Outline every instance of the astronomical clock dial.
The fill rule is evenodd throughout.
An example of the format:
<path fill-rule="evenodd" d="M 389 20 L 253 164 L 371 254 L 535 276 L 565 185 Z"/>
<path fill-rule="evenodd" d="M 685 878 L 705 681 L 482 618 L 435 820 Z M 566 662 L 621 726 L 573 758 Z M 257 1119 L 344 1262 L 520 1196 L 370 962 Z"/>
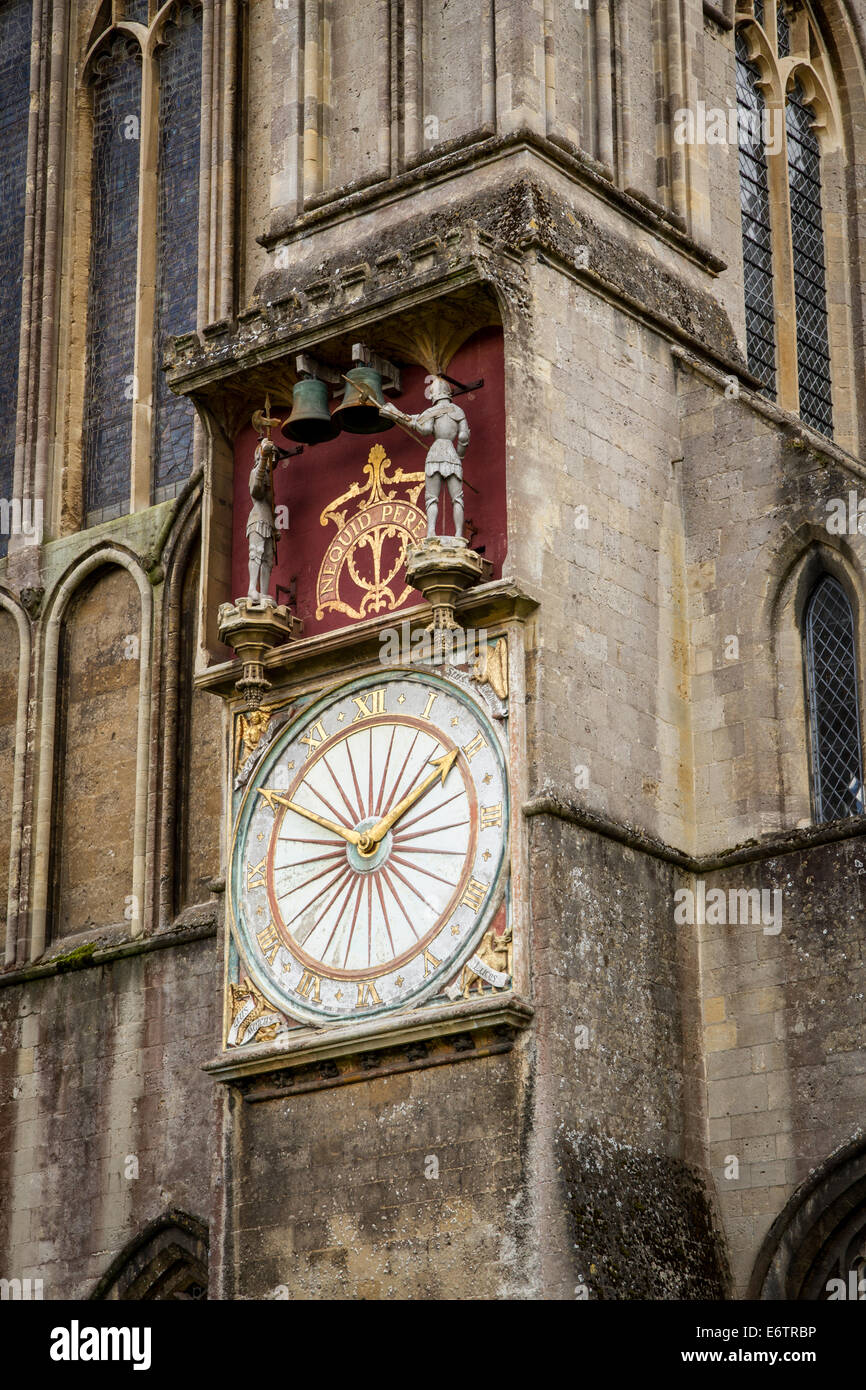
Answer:
<path fill-rule="evenodd" d="M 316 1024 L 368 1017 L 401 1009 L 439 991 L 477 946 L 502 898 L 509 820 L 507 776 L 498 734 L 482 710 L 455 686 L 429 673 L 380 672 L 332 691 L 310 707 L 281 734 L 258 767 L 239 810 L 232 850 L 232 903 L 235 937 L 250 977 L 266 997 L 289 1014 Z"/>

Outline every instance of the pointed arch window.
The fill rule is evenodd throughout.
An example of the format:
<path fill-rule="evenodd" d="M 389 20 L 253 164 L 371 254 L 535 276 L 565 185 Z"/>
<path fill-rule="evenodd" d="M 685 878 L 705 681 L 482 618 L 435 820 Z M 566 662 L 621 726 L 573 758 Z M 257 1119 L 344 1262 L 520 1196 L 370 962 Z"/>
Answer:
<path fill-rule="evenodd" d="M 192 470 L 194 409 L 188 399 L 174 395 L 167 385 L 161 363 L 168 338 L 191 331 L 196 327 L 197 295 L 198 182 L 200 151 L 201 65 L 201 9 L 190 4 L 180 5 L 164 31 L 159 56 L 159 149 L 157 183 L 157 280 L 154 331 L 153 501 L 174 495 Z"/>
<path fill-rule="evenodd" d="M 741 30 L 736 35 L 736 55 L 741 213 L 747 336 L 747 357 L 750 370 L 763 384 L 769 396 L 776 397 L 776 361 L 773 265 L 767 159 L 763 141 L 765 122 L 765 104 L 758 85 L 759 74 L 756 65 L 749 60 L 748 45 Z"/>
<path fill-rule="evenodd" d="M 28 126 L 30 99 L 30 52 L 32 17 L 32 0 L 0 0 L 0 282 L 3 288 L 0 298 L 0 357 L 4 365 L 0 378 L 0 497 L 10 502 L 15 488 L 14 467 L 24 251 Z M 0 529 L 0 555 L 5 555 L 8 545 L 8 527 L 5 522 Z"/>
<path fill-rule="evenodd" d="M 797 357 L 801 417 L 826 435 L 832 436 L 832 408 L 821 181 L 820 149 L 813 128 L 814 117 L 796 80 L 789 91 L 786 106 L 786 124 L 797 330 Z"/>
<path fill-rule="evenodd" d="M 741 19 L 736 36 L 737 97 L 740 122 L 740 172 L 747 351 L 748 365 L 768 395 L 828 437 L 833 437 L 833 404 L 827 291 L 821 145 L 816 132 L 816 114 L 805 93 L 821 90 L 827 102 L 830 65 L 806 3 L 793 6 L 789 0 L 762 4 L 752 0 L 752 12 Z"/>
<path fill-rule="evenodd" d="M 162 362 L 167 338 L 195 329 L 197 316 L 199 179 L 201 116 L 202 9 L 198 0 L 176 0 L 171 7 L 148 5 L 147 0 L 129 0 L 117 7 L 119 19 L 152 26 L 146 38 L 122 25 L 106 33 L 90 70 L 93 101 L 91 228 L 84 433 L 85 504 L 88 525 L 176 496 L 192 469 L 194 416 L 190 402 L 174 397 L 165 384 Z M 153 125 L 142 131 L 142 119 Z"/>
<path fill-rule="evenodd" d="M 854 623 L 851 605 L 841 584 L 833 576 L 825 575 L 818 580 L 807 603 L 804 626 L 804 650 L 811 737 L 812 800 L 815 821 L 822 822 L 864 813 L 863 769 Z"/>
<path fill-rule="evenodd" d="M 141 56 L 137 44 L 118 32 L 96 62 L 93 74 L 93 145 L 91 191 L 91 245 L 89 278 L 84 445 L 87 513 L 89 521 L 99 521 L 127 510 L 130 492 L 130 463 L 134 394 L 134 359 L 141 97 Z"/>

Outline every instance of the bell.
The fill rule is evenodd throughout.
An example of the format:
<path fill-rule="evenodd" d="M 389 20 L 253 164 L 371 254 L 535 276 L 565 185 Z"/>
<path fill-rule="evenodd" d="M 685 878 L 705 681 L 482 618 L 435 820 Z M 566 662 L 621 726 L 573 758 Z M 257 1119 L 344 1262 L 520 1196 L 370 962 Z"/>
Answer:
<path fill-rule="evenodd" d="M 352 368 L 346 375 L 347 382 L 343 400 L 334 412 L 333 417 L 348 433 L 369 434 L 392 428 L 394 422 L 380 415 L 376 405 L 370 403 L 369 397 L 380 404 L 384 404 L 381 375 L 370 367 L 361 366 Z"/>
<path fill-rule="evenodd" d="M 340 420 L 329 412 L 327 383 L 316 378 L 299 379 L 293 390 L 291 414 L 282 426 L 282 433 L 301 444 L 314 445 L 336 438 L 340 431 Z"/>

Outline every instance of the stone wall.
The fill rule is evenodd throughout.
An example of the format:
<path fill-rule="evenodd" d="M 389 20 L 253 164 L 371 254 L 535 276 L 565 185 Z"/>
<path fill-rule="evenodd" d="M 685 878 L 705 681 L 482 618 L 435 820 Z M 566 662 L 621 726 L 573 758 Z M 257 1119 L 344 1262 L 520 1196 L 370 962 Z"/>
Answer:
<path fill-rule="evenodd" d="M 831 1153 L 861 1134 L 866 1090 L 866 972 L 861 894 L 865 867 L 861 839 L 797 850 L 704 876 L 707 889 L 753 889 L 780 894 L 781 910 L 777 923 L 768 912 L 764 919 L 704 924 L 699 930 L 711 1171 L 729 1244 L 737 1291 L 743 1297 L 762 1239 L 793 1193 Z"/>
<path fill-rule="evenodd" d="M 0 568 L 4 595 L 27 608 L 33 643 L 26 727 L 13 765 L 18 696 L 16 620 L 0 609 L 0 910 L 5 913 L 16 786 L 24 789 L 24 828 L 12 847 L 21 920 L 0 994 L 1 1275 L 44 1278 L 47 1297 L 86 1296 L 135 1234 L 174 1207 L 212 1227 L 212 1292 L 231 1297 L 483 1297 L 693 1298 L 745 1292 L 762 1240 L 810 1172 L 861 1131 L 865 1066 L 859 823 L 828 837 L 812 829 L 799 622 L 805 585 L 818 564 L 849 577 L 866 651 L 866 556 L 861 535 L 829 536 L 826 501 L 862 490 L 864 290 L 856 253 L 863 217 L 862 1 L 820 5 L 829 62 L 842 91 L 824 159 L 837 436 L 833 445 L 754 394 L 746 367 L 737 150 L 677 147 L 670 123 L 678 105 L 727 108 L 734 95 L 733 33 L 697 0 L 550 5 L 519 0 L 381 5 L 215 1 L 206 15 L 197 332 L 172 357 L 172 385 L 197 397 L 200 418 L 194 483 L 175 501 L 151 508 L 148 449 L 137 442 L 135 512 L 103 526 L 81 530 L 90 111 L 79 86 L 96 6 L 51 0 L 52 40 L 34 53 L 34 147 L 23 302 L 16 487 L 45 501 L 46 544 L 13 543 Z M 231 437 L 299 347 L 346 355 L 352 342 L 458 291 L 485 325 L 501 317 L 505 347 L 508 539 L 505 579 L 539 601 L 526 659 L 525 766 L 515 769 L 526 795 L 532 1027 L 505 1050 L 465 1057 L 383 1056 L 342 1086 L 325 1065 L 290 1095 L 216 1084 L 199 1069 L 219 1048 L 223 960 L 211 934 L 223 904 L 225 740 L 221 706 L 193 680 L 228 655 L 215 640 L 215 612 L 231 571 Z M 782 891 L 783 924 L 674 922 L 675 893 L 697 884 Z M 88 580 L 67 610 L 53 608 L 68 576 L 114 546 L 130 564 Z M 56 611 L 64 629 L 56 701 L 45 664 Z M 52 907 L 45 959 L 34 905 L 43 889 Z M 153 640 L 142 690 L 131 636 Z M 143 885 L 140 921 L 125 916 L 134 881 Z M 199 525 L 202 569 L 183 567 Z M 142 592 L 153 599 L 152 629 L 141 629 Z M 138 713 L 150 699 L 149 724 L 137 746 Z"/>
<path fill-rule="evenodd" d="M 212 1083 L 199 1071 L 218 1031 L 219 983 L 213 936 L 200 941 L 88 965 L 87 952 L 71 955 L 57 973 L 0 990 L 0 1178 L 5 1219 L 0 1227 L 0 1264 L 19 1278 L 41 1277 L 46 1299 L 87 1299 L 117 1254 L 147 1223 L 176 1207 L 207 1222 L 210 1214 L 215 1113 Z"/>
<path fill-rule="evenodd" d="M 0 802 L 0 912 L 5 932 L 9 887 L 9 851 L 12 841 L 13 790 L 14 784 L 19 662 L 18 657 L 19 638 L 15 618 L 4 610 L 0 610 L 0 650 L 4 654 L 0 671 L 0 786 L 4 790 Z"/>
<path fill-rule="evenodd" d="M 244 1101 L 234 1091 L 228 1123 L 232 1131 L 231 1194 L 223 1258 L 222 1285 L 225 1297 L 269 1298 L 282 1286 L 293 1299 L 484 1299 L 533 1297 L 540 1293 L 530 1225 L 529 1121 L 526 1060 L 520 1053 L 474 1058 L 471 1049 L 463 1060 L 310 1092 L 287 1099 Z"/>
<path fill-rule="evenodd" d="M 537 1053 L 534 1094 L 537 1143 L 549 1155 L 538 1186 L 545 1222 L 546 1289 L 571 1298 L 580 1284 L 589 1298 L 705 1298 L 726 1295 L 727 1257 L 702 1168 L 705 1121 L 694 995 L 699 973 L 692 936 L 675 927 L 669 907 L 680 876 L 675 867 L 643 852 L 545 814 L 531 818 L 533 997 L 536 1003 Z"/>
<path fill-rule="evenodd" d="M 58 724 L 54 860 L 51 875 L 55 895 L 51 915 L 51 936 L 57 938 L 122 922 L 130 917 L 128 897 L 133 876 L 133 830 L 135 805 L 137 717 L 140 661 L 140 596 L 132 577 L 121 568 L 102 574 L 80 594 L 67 618 L 61 645 L 60 670 L 62 701 Z"/>

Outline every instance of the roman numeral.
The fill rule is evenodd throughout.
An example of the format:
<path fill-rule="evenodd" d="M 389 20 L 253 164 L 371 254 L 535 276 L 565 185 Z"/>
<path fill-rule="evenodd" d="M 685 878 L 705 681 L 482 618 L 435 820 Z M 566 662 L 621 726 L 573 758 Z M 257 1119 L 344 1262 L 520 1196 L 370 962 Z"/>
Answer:
<path fill-rule="evenodd" d="M 481 808 L 481 818 L 480 823 L 482 829 L 502 825 L 502 804 L 499 803 L 493 806 Z"/>
<path fill-rule="evenodd" d="M 352 697 L 358 711 L 352 722 L 357 722 L 373 715 L 385 713 L 385 688 L 378 688 L 365 695 L 356 696 Z"/>
<path fill-rule="evenodd" d="M 272 966 L 276 955 L 282 944 L 273 924 L 269 923 L 267 927 L 256 935 L 263 955 Z"/>
<path fill-rule="evenodd" d="M 463 751 L 468 761 L 471 761 L 474 756 L 483 748 L 488 746 L 480 731 L 468 744 L 463 747 Z"/>
<path fill-rule="evenodd" d="M 315 975 L 305 968 L 299 983 L 296 988 L 296 992 L 303 997 L 313 999 L 316 1003 L 321 1003 L 320 994 L 321 978 Z"/>
<path fill-rule="evenodd" d="M 473 912 L 477 912 L 485 895 L 487 886 L 489 886 L 484 884 L 471 878 L 461 899 L 461 903 L 469 907 Z"/>
<path fill-rule="evenodd" d="M 442 963 L 433 956 L 429 949 L 425 948 L 423 952 L 424 964 L 424 978 Z"/>
<path fill-rule="evenodd" d="M 247 888 L 250 889 L 265 886 L 265 872 L 266 856 L 257 865 L 247 864 Z"/>
<path fill-rule="evenodd" d="M 360 981 L 357 986 L 358 992 L 356 1008 L 360 1008 L 370 1004 L 381 1004 L 382 1001 L 376 989 L 375 982 L 371 981 Z"/>
<path fill-rule="evenodd" d="M 438 698 L 438 692 L 433 691 L 429 693 L 426 705 L 422 714 L 422 718 L 428 718 L 430 714 L 434 701 Z"/>
<path fill-rule="evenodd" d="M 310 730 L 309 732 L 301 737 L 300 742 L 308 746 L 307 761 L 311 757 L 315 751 L 325 740 L 326 736 L 322 721 L 320 719 Z"/>

